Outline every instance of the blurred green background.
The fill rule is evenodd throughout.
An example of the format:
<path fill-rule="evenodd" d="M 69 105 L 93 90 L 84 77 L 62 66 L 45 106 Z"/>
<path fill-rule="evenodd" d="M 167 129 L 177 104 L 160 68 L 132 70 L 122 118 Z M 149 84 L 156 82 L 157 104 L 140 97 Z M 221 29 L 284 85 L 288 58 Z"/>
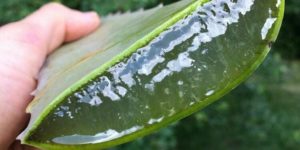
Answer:
<path fill-rule="evenodd" d="M 217 102 L 205 109 L 169 126 L 153 134 L 111 149 L 114 150 L 197 150 L 201 149 L 206 150 L 229 150 L 233 149 L 250 150 L 256 149 L 263 150 L 296 150 L 300 149 L 300 52 L 299 48 L 300 40 L 300 0 L 286 0 L 286 12 L 284 22 L 279 37 L 266 61 L 256 72 L 253 76 L 221 100 Z M 161 3 L 168 4 L 177 0 L 62 0 L 57 1 L 75 9 L 84 10 L 82 11 L 94 10 L 103 15 L 116 12 L 133 11 L 142 8 L 148 9 Z M 0 0 L 0 25 L 2 25 L 22 18 L 49 1 L 43 0 Z"/>

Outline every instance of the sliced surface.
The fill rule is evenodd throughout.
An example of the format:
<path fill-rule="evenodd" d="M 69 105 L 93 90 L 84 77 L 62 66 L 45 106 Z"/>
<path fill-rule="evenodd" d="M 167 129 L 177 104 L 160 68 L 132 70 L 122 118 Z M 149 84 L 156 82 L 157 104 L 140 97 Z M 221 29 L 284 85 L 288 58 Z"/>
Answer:
<path fill-rule="evenodd" d="M 252 73 L 263 60 L 277 36 L 282 20 L 284 1 L 276 0 L 238 0 L 234 1 L 226 0 L 213 0 L 200 7 L 201 1 L 196 1 L 198 8 L 183 19 L 170 26 L 167 30 L 161 33 L 149 43 L 126 57 L 118 57 L 120 61 L 99 72 L 95 77 L 89 79 L 78 88 L 71 88 L 69 93 L 63 97 L 56 98 L 64 89 L 57 84 L 78 75 L 70 72 L 62 73 L 58 79 L 49 79 L 52 88 L 42 91 L 38 102 L 30 109 L 34 116 L 26 136 L 25 143 L 31 144 L 44 148 L 59 149 L 63 148 L 74 149 L 91 149 L 104 148 L 125 142 L 149 133 L 171 122 L 184 117 L 206 106 L 221 97 L 235 87 Z M 81 68 L 93 66 L 100 66 L 117 54 L 131 45 L 126 45 L 129 38 L 121 35 L 120 44 L 117 48 L 109 47 L 102 53 L 97 53 L 97 57 L 90 58 L 90 63 L 82 66 L 76 71 L 83 76 L 88 73 Z M 156 18 L 150 23 L 153 28 L 163 23 L 156 12 L 147 19 Z M 136 37 L 133 42 L 146 35 L 149 31 L 140 34 L 128 32 L 129 37 Z M 172 6 L 184 6 L 176 11 L 183 10 L 188 1 L 185 1 Z M 117 23 L 118 17 L 106 22 Z M 105 39 L 105 34 L 100 34 L 96 36 Z M 142 16 L 137 16 L 132 20 L 140 20 Z M 78 69 L 71 64 L 71 69 Z M 51 106 L 46 106 L 54 99 Z M 121 34 L 125 29 L 119 28 Z M 175 15 L 175 11 L 168 16 Z M 138 25 L 141 30 L 143 25 Z M 144 28 L 149 27 L 145 23 Z M 99 47 L 108 46 L 104 44 Z"/>

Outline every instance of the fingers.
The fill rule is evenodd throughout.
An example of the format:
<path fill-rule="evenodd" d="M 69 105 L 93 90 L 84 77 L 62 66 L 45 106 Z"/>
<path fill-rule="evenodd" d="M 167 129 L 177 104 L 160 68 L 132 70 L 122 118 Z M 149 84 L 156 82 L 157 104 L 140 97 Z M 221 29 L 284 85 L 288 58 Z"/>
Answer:
<path fill-rule="evenodd" d="M 51 51 L 56 48 L 60 45 L 65 41 L 69 42 L 77 39 L 88 34 L 94 30 L 99 26 L 100 21 L 98 15 L 94 12 L 83 13 L 78 11 L 67 8 L 57 3 L 51 3 L 46 5 L 33 14 L 21 22 L 31 27 L 33 32 L 39 34 L 39 37 L 43 39 L 40 43 L 42 45 L 48 45 L 48 49 L 51 53 Z"/>
<path fill-rule="evenodd" d="M 9 24 L 1 28 L 0 29 L 0 112 L 1 115 L 0 120 L 0 149 L 7 149 L 10 144 L 15 140 L 15 138 L 26 124 L 27 120 L 25 112 L 25 109 L 31 99 L 30 93 L 34 90 L 36 82 L 35 79 L 47 55 L 52 52 L 55 48 L 59 47 L 62 43 L 72 41 L 82 37 L 94 31 L 99 25 L 100 21 L 98 15 L 92 12 L 83 13 L 70 9 L 56 3 L 52 3 L 42 7 L 36 12 L 21 21 Z"/>
<path fill-rule="evenodd" d="M 93 12 L 83 13 L 67 8 L 57 3 L 51 3 L 44 6 L 34 13 L 23 20 L 22 21 L 5 26 L 0 30 L 0 38 L 1 44 L 6 41 L 8 44 L 17 46 L 17 47 L 13 49 L 18 49 L 17 53 L 20 55 L 20 52 L 24 53 L 33 52 L 33 56 L 30 58 L 29 63 L 33 69 L 31 73 L 35 74 L 38 72 L 37 67 L 40 68 L 47 54 L 48 54 L 64 42 L 67 42 L 75 40 L 92 32 L 98 27 L 100 22 L 99 18 L 96 13 Z M 18 46 L 23 47 L 21 52 Z M 11 49 L 8 50 L 12 52 Z M 23 56 L 27 54 L 22 54 Z"/>

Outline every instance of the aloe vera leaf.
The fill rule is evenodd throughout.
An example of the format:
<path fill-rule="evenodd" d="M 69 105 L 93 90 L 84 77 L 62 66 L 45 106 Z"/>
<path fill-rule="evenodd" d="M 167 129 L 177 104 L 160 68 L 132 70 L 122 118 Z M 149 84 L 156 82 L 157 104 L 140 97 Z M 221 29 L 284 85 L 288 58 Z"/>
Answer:
<path fill-rule="evenodd" d="M 80 41 L 66 45 L 51 55 L 41 75 L 46 84 L 39 87 L 36 100 L 28 109 L 33 116 L 21 142 L 46 149 L 93 149 L 104 148 L 120 144 L 149 133 L 176 120 L 180 119 L 206 106 L 227 93 L 250 75 L 264 59 L 270 48 L 270 43 L 275 41 L 283 18 L 284 0 L 238 0 L 234 1 L 224 0 L 213 0 L 206 3 L 202 1 L 184 1 L 162 8 L 158 8 L 144 12 L 111 17 L 106 19 L 102 28 L 94 34 Z"/>

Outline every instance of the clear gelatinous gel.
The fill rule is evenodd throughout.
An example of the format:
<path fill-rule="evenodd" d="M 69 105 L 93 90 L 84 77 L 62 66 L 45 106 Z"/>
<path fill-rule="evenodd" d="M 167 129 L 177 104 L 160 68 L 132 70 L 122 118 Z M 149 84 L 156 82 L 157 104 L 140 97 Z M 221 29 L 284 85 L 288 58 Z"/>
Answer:
<path fill-rule="evenodd" d="M 276 19 L 271 14 L 278 6 L 270 6 L 275 0 L 213 0 L 206 3 L 185 18 L 179 21 L 154 39 L 147 45 L 139 49 L 129 57 L 114 65 L 105 72 L 85 85 L 66 100 L 48 116 L 31 138 L 38 139 L 43 142 L 62 144 L 84 144 L 105 142 L 119 138 L 156 124 L 165 120 L 213 95 L 224 88 L 242 73 L 248 65 L 255 61 L 255 56 L 261 53 L 256 46 L 262 44 Z M 48 135 L 39 136 L 45 130 L 51 130 L 52 126 L 58 127 Z M 249 22 L 251 20 L 257 20 L 257 23 Z"/>

